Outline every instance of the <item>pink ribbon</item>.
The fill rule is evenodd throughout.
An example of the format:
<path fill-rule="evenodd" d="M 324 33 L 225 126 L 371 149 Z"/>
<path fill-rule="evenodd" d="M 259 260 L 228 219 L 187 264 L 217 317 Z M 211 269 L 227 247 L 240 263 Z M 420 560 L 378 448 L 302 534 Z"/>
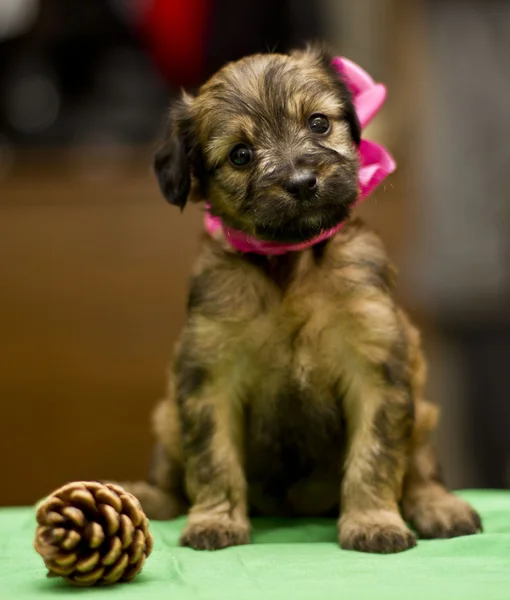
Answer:
<path fill-rule="evenodd" d="M 380 109 L 386 98 L 386 89 L 383 84 L 377 83 L 358 65 L 343 57 L 335 57 L 332 62 L 333 66 L 343 77 L 353 96 L 354 105 L 362 130 L 366 127 Z M 214 235 L 221 227 L 226 238 L 237 251 L 254 253 L 276 255 L 303 250 L 331 237 L 341 229 L 343 223 L 323 232 L 313 239 L 303 242 L 291 244 L 261 240 L 234 229 L 225 226 L 219 218 L 212 215 L 208 212 L 205 217 L 205 227 L 209 234 Z M 396 169 L 396 163 L 390 154 L 383 146 L 367 140 L 362 139 L 359 148 L 360 165 L 358 178 L 360 191 L 358 202 L 365 198 L 390 174 Z"/>

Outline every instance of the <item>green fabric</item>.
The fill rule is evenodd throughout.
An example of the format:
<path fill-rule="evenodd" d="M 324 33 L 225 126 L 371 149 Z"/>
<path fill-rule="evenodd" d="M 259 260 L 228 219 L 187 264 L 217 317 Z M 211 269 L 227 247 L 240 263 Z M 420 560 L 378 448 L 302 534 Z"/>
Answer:
<path fill-rule="evenodd" d="M 401 554 L 384 556 L 341 551 L 336 544 L 335 523 L 329 520 L 254 520 L 253 545 L 214 552 L 198 552 L 176 546 L 183 521 L 156 522 L 151 525 L 155 540 L 155 548 L 142 573 L 133 583 L 104 588 L 82 590 L 71 588 L 61 580 L 47 579 L 42 561 L 32 548 L 35 527 L 34 510 L 27 508 L 0 509 L 0 599 L 40 599 L 53 594 L 62 600 L 83 595 L 94 599 L 137 598 L 160 600 L 302 600 L 363 600 L 367 599 L 386 600 L 510 600 L 510 492 L 472 491 L 461 493 L 483 515 L 485 534 L 449 540 L 420 541 L 417 548 Z"/>

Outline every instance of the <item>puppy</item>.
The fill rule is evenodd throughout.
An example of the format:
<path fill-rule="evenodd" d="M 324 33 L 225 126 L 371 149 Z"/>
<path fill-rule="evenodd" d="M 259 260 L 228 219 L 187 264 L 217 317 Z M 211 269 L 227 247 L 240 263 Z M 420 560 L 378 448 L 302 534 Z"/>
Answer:
<path fill-rule="evenodd" d="M 416 537 L 405 521 L 423 538 L 444 538 L 472 534 L 482 529 L 478 515 L 464 501 L 448 492 L 441 479 L 429 437 L 437 422 L 437 409 L 423 398 L 425 367 L 418 334 L 394 299 L 394 273 L 380 240 L 359 221 L 350 218 L 350 210 L 358 195 L 358 151 L 360 128 L 348 89 L 331 66 L 331 56 L 318 49 L 309 49 L 289 54 L 254 55 L 225 66 L 200 89 L 196 98 L 185 95 L 171 110 L 166 138 L 155 159 L 155 168 L 165 199 L 182 209 L 188 201 L 203 202 L 223 223 L 258 239 L 281 242 L 307 241 L 326 229 L 344 224 L 335 236 L 303 251 L 271 256 L 237 252 L 222 233 L 204 236 L 201 254 L 192 277 L 187 322 L 176 351 L 166 398 L 155 411 L 154 424 L 158 445 L 151 482 L 130 485 L 151 518 L 171 518 L 188 511 L 188 519 L 181 538 L 181 545 L 212 550 L 250 542 L 249 515 L 338 515 L 338 537 L 341 548 L 380 553 L 400 552 L 416 545 Z"/>

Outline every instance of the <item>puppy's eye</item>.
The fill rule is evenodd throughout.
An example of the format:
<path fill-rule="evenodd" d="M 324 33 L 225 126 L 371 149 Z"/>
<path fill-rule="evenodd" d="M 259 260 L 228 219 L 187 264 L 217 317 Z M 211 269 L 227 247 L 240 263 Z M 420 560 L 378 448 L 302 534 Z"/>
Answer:
<path fill-rule="evenodd" d="M 247 165 L 251 161 L 253 152 L 247 145 L 243 144 L 239 144 L 234 147 L 230 153 L 229 158 L 231 163 L 235 166 L 241 167 Z"/>
<path fill-rule="evenodd" d="M 323 135 L 329 132 L 330 128 L 330 124 L 329 120 L 325 115 L 321 114 L 314 114 L 309 117 L 308 124 L 310 130 L 314 133 Z"/>

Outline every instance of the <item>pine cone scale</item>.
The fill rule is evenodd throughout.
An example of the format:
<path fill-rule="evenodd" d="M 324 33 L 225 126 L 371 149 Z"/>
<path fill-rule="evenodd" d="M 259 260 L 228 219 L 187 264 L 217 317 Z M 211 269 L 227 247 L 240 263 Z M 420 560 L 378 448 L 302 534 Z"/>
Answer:
<path fill-rule="evenodd" d="M 91 572 L 82 574 L 76 574 L 68 580 L 75 585 L 82 586 L 82 587 L 94 585 L 100 581 L 103 576 L 105 570 L 104 567 L 98 567 L 97 569 Z"/>
<path fill-rule="evenodd" d="M 130 495 L 122 495 L 122 506 L 124 514 L 126 514 L 132 522 L 135 527 L 138 527 L 142 524 L 144 515 L 140 505 L 134 496 Z"/>
<path fill-rule="evenodd" d="M 120 530 L 119 532 L 123 550 L 129 547 L 133 542 L 135 531 L 135 527 L 133 523 L 128 516 L 124 514 L 120 516 Z"/>
<path fill-rule="evenodd" d="M 122 510 L 122 502 L 120 498 L 116 493 L 112 491 L 107 488 L 100 489 L 96 493 L 96 500 L 104 504 L 112 507 L 119 514 Z"/>
<path fill-rule="evenodd" d="M 82 537 L 78 532 L 73 530 L 71 531 L 67 531 L 63 528 L 64 536 L 60 537 L 60 532 L 58 538 L 54 539 L 53 543 L 58 542 L 56 541 L 61 541 L 60 547 L 65 550 L 68 551 L 74 550 L 81 541 Z"/>
<path fill-rule="evenodd" d="M 145 537 L 141 531 L 137 530 L 132 544 L 130 548 L 131 552 L 131 558 L 130 563 L 132 564 L 138 561 L 143 553 L 145 549 Z"/>
<path fill-rule="evenodd" d="M 119 514 L 112 506 L 105 504 L 101 504 L 97 506 L 99 512 L 103 518 L 105 523 L 106 529 L 105 533 L 109 536 L 116 534 L 119 528 L 120 524 L 120 518 Z"/>
<path fill-rule="evenodd" d="M 85 516 L 82 510 L 73 506 L 67 506 L 61 509 L 61 514 L 69 521 L 74 525 L 81 528 L 85 525 Z"/>
<path fill-rule="evenodd" d="M 40 525 L 50 525 L 52 526 L 60 524 L 64 522 L 65 521 L 65 517 L 61 514 L 57 512 L 51 511 L 50 511 L 44 519 L 45 520 L 38 521 Z"/>
<path fill-rule="evenodd" d="M 79 489 L 71 493 L 69 500 L 74 505 L 92 512 L 97 512 L 96 503 L 93 495 L 87 490 L 83 490 Z"/>
<path fill-rule="evenodd" d="M 116 564 L 109 569 L 103 576 L 103 583 L 108 584 L 113 583 L 120 579 L 126 569 L 128 565 L 128 554 L 123 554 Z"/>
<path fill-rule="evenodd" d="M 89 556 L 81 559 L 77 561 L 75 567 L 77 572 L 83 573 L 87 573 L 93 570 L 98 564 L 100 560 L 100 553 L 97 551 Z"/>
<path fill-rule="evenodd" d="M 102 564 L 106 566 L 110 566 L 119 560 L 122 554 L 122 543 L 118 537 L 112 537 L 110 544 L 110 548 L 106 555 L 102 558 Z"/>
<path fill-rule="evenodd" d="M 49 575 L 56 575 L 66 577 L 73 573 L 74 569 L 74 564 L 67 567 L 62 566 L 51 560 L 46 561 L 46 565 L 49 570 Z"/>
<path fill-rule="evenodd" d="M 99 523 L 95 522 L 90 522 L 87 526 L 84 531 L 84 536 L 90 548 L 95 549 L 100 547 L 103 543 L 105 539 L 105 534 L 103 529 Z"/>
<path fill-rule="evenodd" d="M 132 581 L 136 576 L 143 568 L 144 564 L 146 560 L 146 556 L 142 554 L 142 557 L 139 562 L 129 566 L 124 573 L 123 580 L 127 582 Z"/>

